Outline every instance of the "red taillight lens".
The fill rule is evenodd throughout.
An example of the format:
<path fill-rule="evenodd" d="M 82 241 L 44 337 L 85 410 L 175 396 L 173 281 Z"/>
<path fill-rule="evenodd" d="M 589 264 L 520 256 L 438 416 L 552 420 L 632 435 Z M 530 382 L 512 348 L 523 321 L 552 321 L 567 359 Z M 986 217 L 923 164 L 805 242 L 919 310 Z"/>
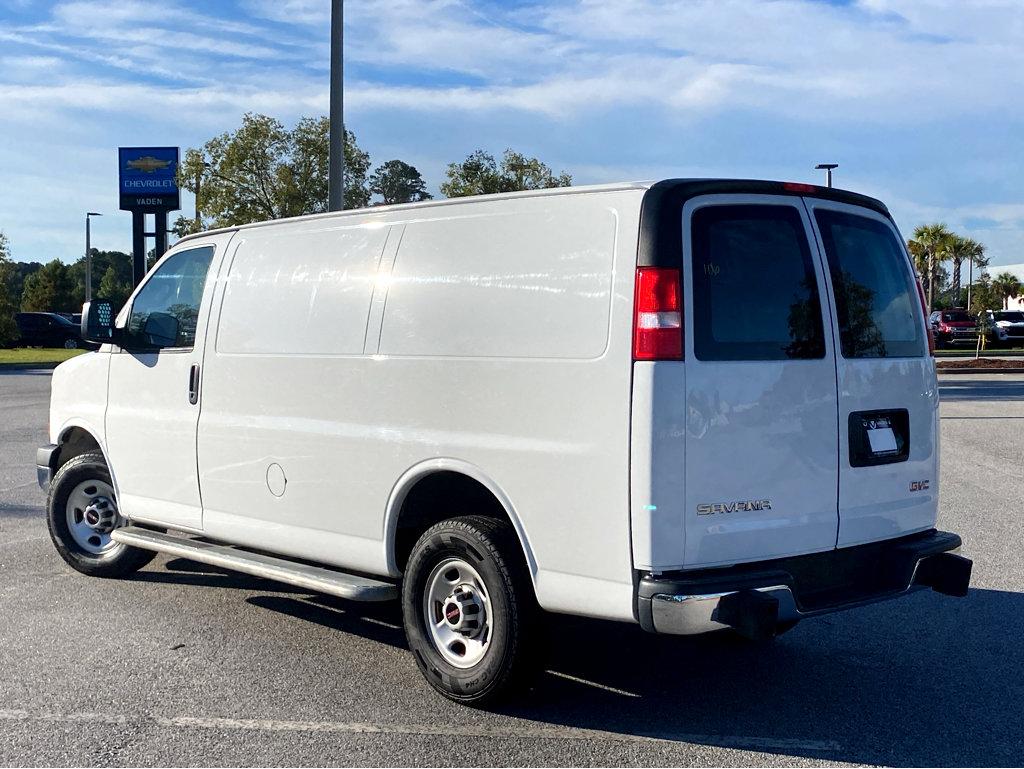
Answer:
<path fill-rule="evenodd" d="M 802 183 L 790 182 L 784 182 L 782 185 L 783 189 L 793 192 L 809 194 L 813 194 L 817 192 L 819 188 L 815 185 Z"/>
<path fill-rule="evenodd" d="M 929 354 L 934 356 L 935 350 L 935 344 L 934 333 L 930 323 L 926 300 L 922 284 L 919 277 L 916 281 L 920 302 L 922 309 L 928 341 Z"/>
<path fill-rule="evenodd" d="M 637 269 L 636 282 L 633 347 L 634 360 L 681 360 L 683 356 L 682 343 L 682 320 L 680 290 L 680 273 L 679 269 L 642 267 Z"/>

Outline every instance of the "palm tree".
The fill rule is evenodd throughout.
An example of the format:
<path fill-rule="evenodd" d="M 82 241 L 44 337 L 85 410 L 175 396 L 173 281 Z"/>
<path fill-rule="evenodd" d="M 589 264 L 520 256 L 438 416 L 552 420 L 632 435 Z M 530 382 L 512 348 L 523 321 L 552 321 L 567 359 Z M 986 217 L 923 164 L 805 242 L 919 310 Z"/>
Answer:
<path fill-rule="evenodd" d="M 951 260 L 953 265 L 952 280 L 953 303 L 958 305 L 961 299 L 960 293 L 961 287 L 961 265 L 966 261 L 973 266 L 981 268 L 987 266 L 988 260 L 985 256 L 985 246 L 974 239 L 951 233 L 947 242 L 946 257 Z"/>
<path fill-rule="evenodd" d="M 1015 298 L 1024 293 L 1024 284 L 1014 275 L 1008 272 L 1004 272 L 997 275 L 992 283 L 992 287 L 1003 302 L 1003 309 L 1008 309 L 1009 298 Z"/>
<path fill-rule="evenodd" d="M 927 291 L 928 308 L 930 314 L 933 304 L 934 286 L 937 266 L 946 256 L 950 241 L 953 235 L 944 222 L 918 226 L 913 233 L 913 240 L 908 243 L 908 248 L 914 257 L 916 267 L 926 283 Z"/>

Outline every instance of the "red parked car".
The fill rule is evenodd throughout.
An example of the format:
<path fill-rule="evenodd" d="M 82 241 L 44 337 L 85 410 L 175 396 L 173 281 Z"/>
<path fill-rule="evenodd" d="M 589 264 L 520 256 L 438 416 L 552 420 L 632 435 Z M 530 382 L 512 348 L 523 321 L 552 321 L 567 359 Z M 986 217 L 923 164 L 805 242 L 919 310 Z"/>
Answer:
<path fill-rule="evenodd" d="M 936 311 L 931 314 L 930 321 L 934 334 L 936 346 L 940 348 L 958 345 L 976 345 L 979 331 L 978 322 L 963 308 L 953 308 L 948 310 Z"/>

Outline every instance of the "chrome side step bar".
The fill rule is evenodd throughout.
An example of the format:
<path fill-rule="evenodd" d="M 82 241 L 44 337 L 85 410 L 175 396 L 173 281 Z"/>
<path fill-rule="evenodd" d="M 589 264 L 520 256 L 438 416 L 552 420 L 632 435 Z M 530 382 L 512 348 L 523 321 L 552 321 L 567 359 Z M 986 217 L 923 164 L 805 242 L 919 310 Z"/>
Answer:
<path fill-rule="evenodd" d="M 130 546 L 159 552 L 307 589 L 356 601 L 388 601 L 399 597 L 399 586 L 390 583 L 296 562 L 281 558 L 250 552 L 233 547 L 172 535 L 132 526 L 127 526 L 113 530 L 110 537 L 116 542 Z"/>

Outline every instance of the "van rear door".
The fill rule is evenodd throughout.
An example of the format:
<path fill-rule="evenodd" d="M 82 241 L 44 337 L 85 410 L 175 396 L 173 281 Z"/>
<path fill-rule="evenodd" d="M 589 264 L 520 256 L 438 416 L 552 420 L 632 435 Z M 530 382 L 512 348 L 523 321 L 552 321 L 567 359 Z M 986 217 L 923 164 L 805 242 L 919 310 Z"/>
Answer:
<path fill-rule="evenodd" d="M 927 332 L 914 272 L 900 234 L 885 215 L 861 207 L 832 201 L 808 198 L 804 199 L 817 232 L 818 247 L 828 268 L 826 276 L 834 303 L 832 331 L 835 335 L 839 407 L 839 548 L 884 539 L 931 528 L 936 521 L 938 469 L 938 396 L 934 362 L 928 350 Z"/>
<path fill-rule="evenodd" d="M 801 198 L 795 196 L 730 194 L 696 196 L 683 206 L 683 267 L 686 371 L 685 496 L 685 564 L 687 568 L 730 564 L 829 550 L 836 546 L 838 466 L 836 367 L 824 271 L 816 249 L 810 220 Z"/>

